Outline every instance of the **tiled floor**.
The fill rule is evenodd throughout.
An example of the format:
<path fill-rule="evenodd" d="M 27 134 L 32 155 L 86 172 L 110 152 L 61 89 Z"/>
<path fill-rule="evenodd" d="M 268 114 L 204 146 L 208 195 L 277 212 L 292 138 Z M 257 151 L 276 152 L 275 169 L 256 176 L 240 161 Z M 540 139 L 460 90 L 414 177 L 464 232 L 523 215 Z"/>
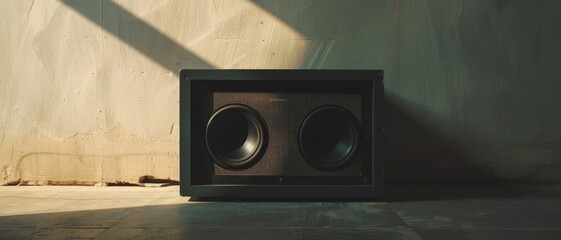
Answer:
<path fill-rule="evenodd" d="M 561 185 L 458 186 L 448 185 L 444 186 L 387 186 L 385 198 L 378 202 L 255 202 L 195 202 L 178 195 L 178 187 L 43 187 L 0 187 L 0 239 L 212 239 L 561 239 Z"/>

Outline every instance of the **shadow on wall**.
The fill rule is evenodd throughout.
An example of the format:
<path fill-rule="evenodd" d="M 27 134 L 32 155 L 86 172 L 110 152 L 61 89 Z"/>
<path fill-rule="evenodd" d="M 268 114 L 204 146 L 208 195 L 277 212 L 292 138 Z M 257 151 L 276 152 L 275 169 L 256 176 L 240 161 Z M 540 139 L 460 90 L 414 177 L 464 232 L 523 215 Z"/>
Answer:
<path fill-rule="evenodd" d="M 101 5 L 101 9 L 94 8 L 86 2 L 81 1 L 63 0 L 63 3 L 102 28 L 123 42 L 134 48 L 147 57 L 158 63 L 173 73 L 178 73 L 181 69 L 193 66 L 197 68 L 213 68 L 211 64 L 198 57 L 175 41 L 134 15 L 132 13 L 111 1 L 102 1 L 96 2 Z M 102 18 L 98 11 L 102 12 L 106 19 L 117 19 L 120 21 L 108 22 Z M 185 61 L 189 64 L 184 65 Z"/>
<path fill-rule="evenodd" d="M 385 175 L 390 182 L 397 179 L 404 180 L 412 179 L 429 181 L 442 179 L 481 180 L 495 179 L 492 169 L 474 162 L 462 148 L 457 139 L 446 138 L 443 133 L 436 132 L 440 129 L 434 126 L 438 121 L 438 117 L 414 103 L 405 100 L 393 93 L 386 91 L 385 98 L 386 152 Z M 425 119 L 431 119 L 426 122 L 421 121 L 421 116 Z M 427 122 L 434 121 L 434 123 Z"/>
<path fill-rule="evenodd" d="M 392 15 L 392 1 L 371 1 L 367 0 L 357 1 L 350 4 L 346 1 L 293 1 L 281 1 L 251 0 L 258 6 L 288 25 L 299 33 L 304 38 L 298 39 L 291 39 L 291 41 L 301 41 L 306 43 L 308 49 L 295 67 L 305 69 L 371 69 L 386 66 L 391 56 L 392 48 L 387 45 L 392 43 L 394 27 Z"/>

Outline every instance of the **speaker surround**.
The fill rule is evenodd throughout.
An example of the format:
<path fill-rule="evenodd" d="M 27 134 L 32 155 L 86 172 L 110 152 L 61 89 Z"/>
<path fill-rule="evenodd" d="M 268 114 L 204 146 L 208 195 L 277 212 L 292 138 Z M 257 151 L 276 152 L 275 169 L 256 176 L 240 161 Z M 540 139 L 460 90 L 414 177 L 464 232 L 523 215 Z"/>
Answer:
<path fill-rule="evenodd" d="M 350 198 L 377 197 L 381 195 L 383 183 L 383 139 L 382 135 L 383 71 L 377 70 L 182 70 L 180 74 L 180 192 L 182 196 L 203 197 L 324 197 Z"/>
<path fill-rule="evenodd" d="M 219 109 L 211 116 L 206 129 L 206 141 L 209 152 L 217 164 L 225 168 L 234 170 L 239 169 L 246 169 L 257 163 L 267 148 L 268 138 L 268 132 L 266 124 L 260 115 L 253 109 L 247 106 L 238 104 L 225 105 Z"/>
<path fill-rule="evenodd" d="M 353 158 L 354 154 L 357 150 L 359 141 L 359 123 L 355 116 L 349 111 L 339 106 L 333 105 L 324 105 L 315 109 L 306 116 L 300 127 L 298 138 L 299 149 L 307 162 L 318 169 L 326 171 L 332 171 L 339 170 L 347 165 Z"/>

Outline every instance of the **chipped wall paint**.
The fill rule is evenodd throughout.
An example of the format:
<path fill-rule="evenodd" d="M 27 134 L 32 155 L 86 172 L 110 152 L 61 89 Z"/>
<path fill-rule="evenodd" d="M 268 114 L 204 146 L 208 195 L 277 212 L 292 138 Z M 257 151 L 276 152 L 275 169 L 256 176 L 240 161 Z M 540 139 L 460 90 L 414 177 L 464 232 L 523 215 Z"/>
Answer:
<path fill-rule="evenodd" d="M 208 0 L 143 2 L 135 1 L 25 1 L 1 1 L 0 16 L 0 147 L 1 182 L 5 183 L 19 179 L 39 183 L 50 181 L 79 181 L 84 182 L 137 181 L 141 175 L 178 179 L 179 82 L 177 74 L 181 68 L 313 68 L 384 69 L 387 98 L 387 177 L 393 179 L 519 179 L 535 181 L 561 181 L 561 93 L 560 71 L 561 55 L 561 2 L 553 0 L 530 1 L 502 0 L 444 0 L 422 1 L 389 0 L 371 1 L 300 0 L 284 1 Z"/>

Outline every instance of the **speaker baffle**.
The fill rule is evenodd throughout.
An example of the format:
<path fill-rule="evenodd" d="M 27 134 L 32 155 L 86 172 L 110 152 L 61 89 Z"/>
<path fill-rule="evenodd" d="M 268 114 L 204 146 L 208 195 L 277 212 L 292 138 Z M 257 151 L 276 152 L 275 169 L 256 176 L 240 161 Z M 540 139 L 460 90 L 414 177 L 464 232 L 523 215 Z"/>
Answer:
<path fill-rule="evenodd" d="M 257 111 L 247 106 L 239 104 L 230 104 L 222 107 L 215 111 L 208 122 L 206 130 L 206 140 L 207 148 L 215 163 L 226 169 L 233 170 L 241 170 L 249 168 L 256 164 L 263 155 L 266 150 L 268 142 L 268 130 L 265 121 Z"/>
<path fill-rule="evenodd" d="M 359 144 L 359 123 L 355 116 L 348 110 L 342 107 L 334 105 L 325 105 L 317 108 L 310 112 L 304 119 L 300 126 L 298 138 L 298 143 L 300 151 L 305 160 L 315 168 L 324 171 L 335 171 L 343 169 L 352 159 L 357 151 Z"/>

